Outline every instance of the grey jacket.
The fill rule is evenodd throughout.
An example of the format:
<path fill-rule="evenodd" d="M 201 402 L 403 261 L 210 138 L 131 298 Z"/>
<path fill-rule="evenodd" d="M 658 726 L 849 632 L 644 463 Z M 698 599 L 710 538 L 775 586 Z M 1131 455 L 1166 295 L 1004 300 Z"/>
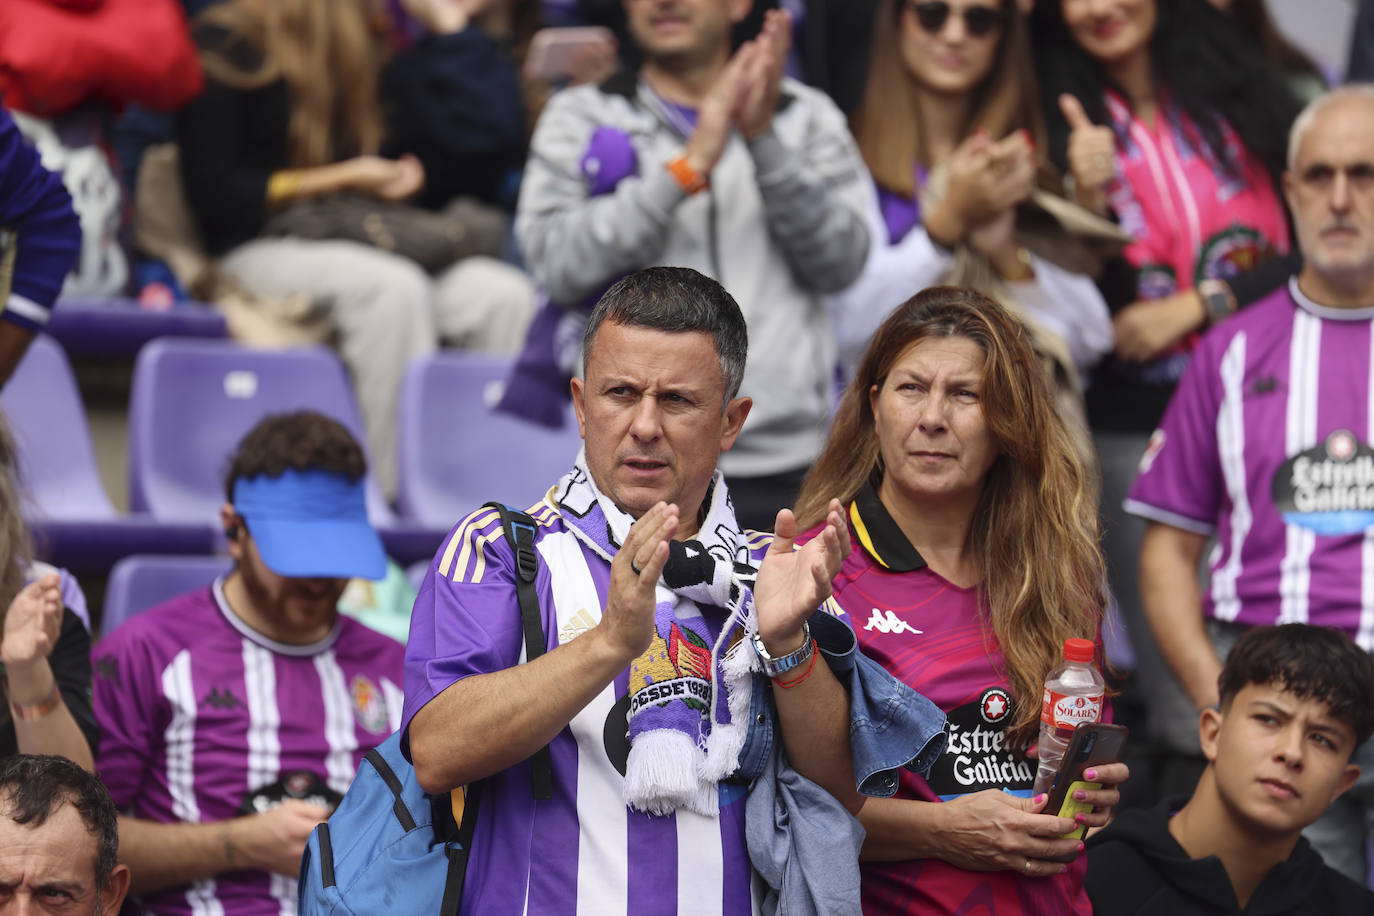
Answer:
<path fill-rule="evenodd" d="M 823 294 L 846 288 L 864 267 L 870 236 L 865 214 L 870 181 L 841 114 L 823 94 L 788 79 L 771 130 L 751 143 L 733 135 L 704 192 L 688 197 L 664 166 L 680 153 L 691 125 L 631 75 L 622 75 L 598 87 L 577 87 L 557 94 L 547 105 L 535 131 L 516 216 L 516 233 L 529 269 L 552 301 L 572 308 L 625 274 L 648 265 L 690 266 L 720 281 L 738 301 L 749 324 L 750 352 L 741 394 L 754 398 L 754 406 L 742 436 L 720 463 L 727 474 L 759 477 L 807 465 L 819 451 L 830 410 L 835 353 Z"/>

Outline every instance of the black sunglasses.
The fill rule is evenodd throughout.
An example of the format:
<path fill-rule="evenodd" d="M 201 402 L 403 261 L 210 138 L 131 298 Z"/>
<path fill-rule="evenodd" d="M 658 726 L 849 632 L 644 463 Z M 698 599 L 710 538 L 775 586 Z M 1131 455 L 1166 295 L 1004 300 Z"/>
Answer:
<path fill-rule="evenodd" d="M 981 5 L 966 6 L 961 11 L 966 31 L 973 37 L 982 37 L 1001 27 L 1006 17 L 1003 8 Z M 941 32 L 953 10 L 950 4 L 944 0 L 909 0 L 908 5 L 915 14 L 921 28 L 931 34 L 937 34 Z"/>

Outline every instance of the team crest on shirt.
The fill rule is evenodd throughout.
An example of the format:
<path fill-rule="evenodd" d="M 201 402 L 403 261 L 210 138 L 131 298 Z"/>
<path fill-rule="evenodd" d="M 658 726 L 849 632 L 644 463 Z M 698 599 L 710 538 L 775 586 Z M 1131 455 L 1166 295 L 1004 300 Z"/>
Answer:
<path fill-rule="evenodd" d="M 350 683 L 350 694 L 356 719 L 365 730 L 374 733 L 382 733 L 388 730 L 388 713 L 383 695 L 375 683 L 364 675 L 358 674 L 353 677 Z"/>
<path fill-rule="evenodd" d="M 984 722 L 990 725 L 995 725 L 1006 720 L 1011 711 L 1013 703 L 1008 692 L 1000 687 L 993 687 L 985 690 L 979 701 L 980 712 Z"/>
<path fill-rule="evenodd" d="M 1196 263 L 1194 279 L 1195 284 L 1207 278 L 1228 278 L 1244 273 L 1276 253 L 1272 245 L 1253 227 L 1233 224 L 1212 235 L 1204 242 Z"/>
<path fill-rule="evenodd" d="M 1362 442 L 1349 430 L 1341 429 L 1331 433 L 1322 444 L 1293 456 L 1278 468 L 1271 485 L 1271 498 L 1286 523 L 1306 528 L 1320 535 L 1341 536 L 1361 534 L 1374 527 L 1374 448 Z"/>
<path fill-rule="evenodd" d="M 342 800 L 342 794 L 331 788 L 316 774 L 307 770 L 293 770 L 282 774 L 278 780 L 250 791 L 238 809 L 241 815 L 259 814 L 273 809 L 289 798 L 302 800 L 328 808 L 332 812 Z"/>

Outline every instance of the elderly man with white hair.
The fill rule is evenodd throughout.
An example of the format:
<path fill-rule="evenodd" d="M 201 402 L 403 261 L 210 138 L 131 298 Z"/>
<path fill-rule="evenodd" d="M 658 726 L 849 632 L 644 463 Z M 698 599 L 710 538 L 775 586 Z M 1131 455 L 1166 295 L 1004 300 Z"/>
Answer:
<path fill-rule="evenodd" d="M 1141 556 L 1141 600 L 1162 652 L 1185 691 L 1199 710 L 1216 705 L 1221 658 L 1246 628 L 1302 621 L 1345 631 L 1367 652 L 1374 646 L 1374 401 L 1374 85 L 1353 85 L 1332 91 L 1311 103 L 1293 124 L 1284 185 L 1305 264 L 1285 287 L 1217 326 L 1204 338 L 1141 462 L 1125 508 L 1149 521 Z M 1360 881 L 1365 880 L 1365 840 L 1374 824 L 1374 748 L 1367 744 L 1355 756 L 1365 775 L 1307 834 L 1330 864 Z M 1209 538 L 1215 538 L 1204 588 L 1195 576 Z"/>

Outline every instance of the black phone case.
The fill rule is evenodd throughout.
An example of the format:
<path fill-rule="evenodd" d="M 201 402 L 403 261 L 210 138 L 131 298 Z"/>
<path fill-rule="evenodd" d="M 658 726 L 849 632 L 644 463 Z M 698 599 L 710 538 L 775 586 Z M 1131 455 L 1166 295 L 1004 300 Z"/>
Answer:
<path fill-rule="evenodd" d="M 1084 770 L 1097 766 L 1118 761 L 1129 733 L 1125 726 L 1102 723 L 1080 723 L 1075 729 L 1049 793 L 1049 798 L 1041 813 L 1058 815 L 1066 799 L 1069 786 L 1081 779 Z M 1067 838 L 1083 839 L 1086 832 L 1085 825 L 1070 833 Z M 1051 858 L 1047 861 L 1073 861 L 1074 855 L 1066 858 Z"/>

